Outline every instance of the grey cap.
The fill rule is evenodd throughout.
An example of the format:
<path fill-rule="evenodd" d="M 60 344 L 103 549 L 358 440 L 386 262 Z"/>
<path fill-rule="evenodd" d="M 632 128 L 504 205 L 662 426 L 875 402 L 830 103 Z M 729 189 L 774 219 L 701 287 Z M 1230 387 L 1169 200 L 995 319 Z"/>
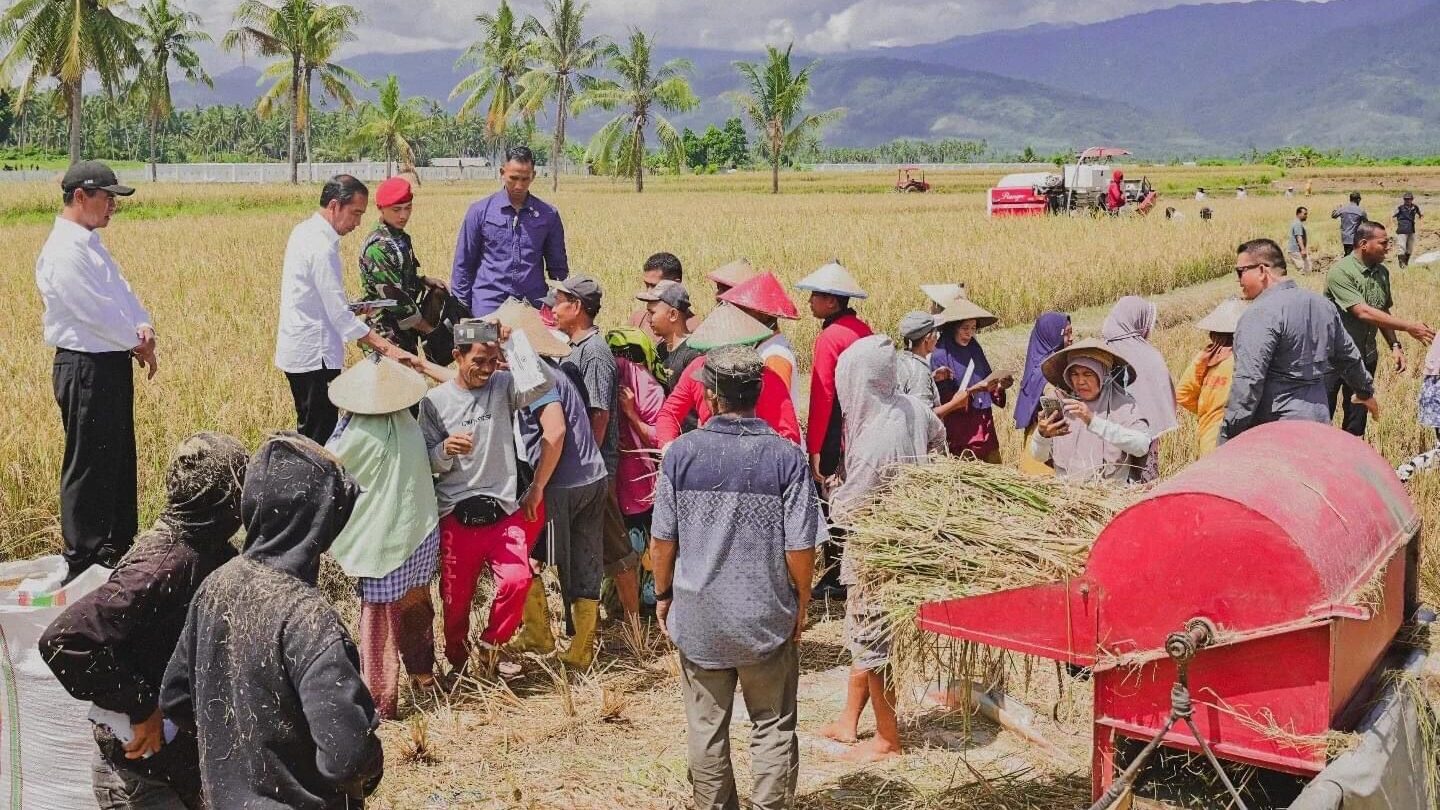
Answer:
<path fill-rule="evenodd" d="M 927 336 L 937 329 L 933 315 L 920 311 L 911 311 L 904 315 L 899 322 L 899 332 L 902 338 L 909 340 L 918 340 Z"/>
<path fill-rule="evenodd" d="M 64 175 L 61 182 L 62 190 L 68 192 L 75 189 L 83 189 L 87 191 L 102 190 L 120 196 L 128 196 L 134 193 L 136 189 L 120 184 L 116 175 L 106 164 L 98 161 L 81 161 L 71 166 Z"/>
<path fill-rule="evenodd" d="M 543 301 L 550 306 L 555 306 L 555 291 L 562 291 L 576 298 L 589 308 L 596 310 L 600 309 L 603 293 L 600 284 L 594 278 L 587 275 L 580 274 L 568 276 L 565 280 L 548 282 L 552 292 Z"/>
<path fill-rule="evenodd" d="M 649 302 L 656 301 L 662 302 L 673 308 L 683 311 L 691 311 L 691 302 L 687 291 L 681 283 L 671 280 L 662 280 L 653 287 L 636 295 L 637 300 Z"/>
<path fill-rule="evenodd" d="M 764 369 L 763 363 L 757 351 L 752 346 L 725 346 L 709 351 L 704 363 L 693 375 L 694 379 L 704 384 L 705 388 L 725 397 L 741 397 L 758 394 Z"/>
<path fill-rule="evenodd" d="M 1403 195 L 1402 199 L 1407 200 L 1413 200 L 1414 196 L 1412 192 L 1407 191 Z"/>

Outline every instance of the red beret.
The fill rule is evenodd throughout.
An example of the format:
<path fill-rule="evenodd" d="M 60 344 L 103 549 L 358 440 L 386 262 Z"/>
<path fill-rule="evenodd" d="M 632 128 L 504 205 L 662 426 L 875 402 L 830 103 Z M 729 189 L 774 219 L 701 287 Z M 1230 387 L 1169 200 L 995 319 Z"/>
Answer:
<path fill-rule="evenodd" d="M 375 197 L 377 208 L 384 208 L 411 201 L 413 197 L 411 185 L 404 177 L 396 176 L 383 181 L 378 187 Z"/>

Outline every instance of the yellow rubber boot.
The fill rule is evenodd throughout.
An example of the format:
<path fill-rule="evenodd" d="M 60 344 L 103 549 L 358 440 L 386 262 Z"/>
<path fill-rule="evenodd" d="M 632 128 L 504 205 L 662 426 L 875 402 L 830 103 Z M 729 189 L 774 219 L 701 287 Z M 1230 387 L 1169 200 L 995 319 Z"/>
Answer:
<path fill-rule="evenodd" d="M 510 643 L 509 648 L 516 652 L 529 652 L 545 655 L 555 652 L 556 642 L 551 627 L 545 588 L 541 578 L 536 576 L 531 581 L 524 606 L 522 625 Z"/>
<path fill-rule="evenodd" d="M 595 649 L 595 633 L 598 617 L 598 601 L 589 599 L 576 599 L 572 605 L 572 616 L 575 629 L 569 648 L 558 655 L 559 660 L 572 669 L 587 670 L 593 662 Z"/>

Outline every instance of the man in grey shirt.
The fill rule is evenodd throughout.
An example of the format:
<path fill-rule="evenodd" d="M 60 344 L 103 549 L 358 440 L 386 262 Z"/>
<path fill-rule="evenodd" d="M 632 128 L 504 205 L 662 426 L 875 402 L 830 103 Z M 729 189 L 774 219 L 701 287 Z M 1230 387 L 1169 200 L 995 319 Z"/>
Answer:
<path fill-rule="evenodd" d="M 1348 256 L 1354 248 L 1356 229 L 1360 222 L 1369 219 L 1366 211 L 1360 207 L 1361 195 L 1357 192 L 1352 192 L 1349 196 L 1349 202 L 1334 209 L 1331 214 L 1332 219 L 1339 219 L 1343 256 Z"/>
<path fill-rule="evenodd" d="M 604 535 L 604 572 L 613 578 L 618 598 L 628 621 L 639 630 L 639 554 L 632 548 L 616 496 L 616 478 L 619 454 L 618 366 L 605 337 L 594 324 L 603 301 L 603 292 L 598 282 L 588 275 L 576 274 L 558 282 L 551 282 L 551 293 L 544 301 L 552 309 L 558 329 L 566 334 L 573 349 L 564 362 L 583 381 L 593 434 L 604 459 L 609 481 L 609 491 L 605 506 Z"/>
<path fill-rule="evenodd" d="M 658 620 L 679 651 L 688 730 L 689 767 L 696 808 L 737 808 L 738 802 L 729 751 L 729 726 L 737 683 L 742 690 L 752 725 L 751 746 L 753 783 L 750 808 L 778 810 L 792 806 L 798 771 L 797 709 L 798 649 L 810 598 L 816 545 L 828 537 L 805 454 L 754 415 L 764 365 L 753 348 L 728 346 L 712 351 L 698 373 L 713 419 L 672 443 L 664 458 L 657 484 L 651 542 Z"/>
<path fill-rule="evenodd" d="M 1291 223 L 1287 249 L 1290 259 L 1295 265 L 1297 270 L 1303 274 L 1308 274 L 1312 269 L 1309 252 L 1308 232 L 1305 224 L 1308 219 L 1308 208 L 1302 206 L 1296 209 L 1295 220 Z"/>
<path fill-rule="evenodd" d="M 1299 287 L 1285 276 L 1285 259 L 1277 243 L 1268 239 L 1257 239 L 1239 246 L 1236 270 L 1243 297 L 1253 302 L 1241 317 L 1234 338 L 1235 371 L 1218 442 L 1222 443 L 1253 427 L 1273 421 L 1300 420 L 1330 423 L 1328 382 L 1336 374 L 1355 392 L 1355 401 L 1377 417 L 1379 412 L 1372 377 L 1364 366 L 1360 352 L 1344 328 L 1334 306 L 1322 296 Z"/>
<path fill-rule="evenodd" d="M 489 651 L 508 641 L 520 624 L 531 577 L 529 555 L 543 523 L 542 491 L 537 486 L 524 493 L 518 492 L 518 468 L 513 426 L 516 412 L 542 398 L 554 385 L 553 377 L 526 342 L 516 342 L 512 364 L 540 371 L 537 385 L 521 390 L 512 372 L 498 368 L 504 358 L 500 344 L 504 327 L 479 321 L 463 321 L 454 329 L 457 370 L 454 379 L 431 388 L 421 403 L 420 423 L 430 457 L 441 518 L 441 593 L 446 657 L 456 671 L 464 668 L 469 659 L 468 639 L 471 604 L 481 569 L 488 567 L 496 581 L 496 592 L 481 642 Z"/>

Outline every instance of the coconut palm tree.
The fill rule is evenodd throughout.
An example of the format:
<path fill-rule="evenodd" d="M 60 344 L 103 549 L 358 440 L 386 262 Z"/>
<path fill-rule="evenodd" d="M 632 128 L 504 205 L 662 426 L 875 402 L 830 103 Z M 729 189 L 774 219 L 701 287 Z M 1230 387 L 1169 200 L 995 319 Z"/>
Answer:
<path fill-rule="evenodd" d="M 613 43 L 602 52 L 608 67 L 620 79 L 597 82 L 581 91 L 574 105 L 576 115 L 593 106 L 608 110 L 620 108 L 621 112 L 602 127 L 591 140 L 585 159 L 602 172 L 634 177 L 637 192 L 643 192 L 647 126 L 653 124 L 657 139 L 671 161 L 683 169 L 685 159 L 682 139 L 672 124 L 655 111 L 688 112 L 700 104 L 684 74 L 694 68 L 687 59 L 673 59 L 654 69 L 652 63 L 654 40 L 638 30 L 631 31 L 626 52 Z"/>
<path fill-rule="evenodd" d="M 791 64 L 792 42 L 783 53 L 773 46 L 767 46 L 767 60 L 763 65 L 758 63 L 736 62 L 735 66 L 747 84 L 746 91 L 729 94 L 732 100 L 758 131 L 772 169 L 772 193 L 779 193 L 779 168 L 784 156 L 790 153 L 809 136 L 815 135 L 824 124 L 837 119 L 846 111 L 841 107 L 824 112 L 802 115 L 804 103 L 810 91 L 810 76 L 818 62 L 812 62 L 798 72 L 793 71 Z"/>
<path fill-rule="evenodd" d="M 476 69 L 457 84 L 450 94 L 450 99 L 464 98 L 457 117 L 466 118 L 487 99 L 484 130 L 486 139 L 500 149 L 505 138 L 510 120 L 517 109 L 518 88 L 517 81 L 530 70 L 528 55 L 531 43 L 539 28 L 532 17 L 518 23 L 512 8 L 506 0 L 502 0 L 495 14 L 480 14 L 474 18 L 481 30 L 481 36 L 467 48 L 457 61 L 455 66 L 473 65 Z"/>
<path fill-rule="evenodd" d="M 359 125 L 347 140 L 347 146 L 357 149 L 379 145 L 385 154 L 387 177 L 392 174 L 392 163 L 398 158 L 402 171 L 413 171 L 415 167 L 415 154 L 412 143 L 425 121 L 425 113 L 422 100 L 417 98 L 402 99 L 397 77 L 391 73 L 384 81 L 374 86 L 378 91 L 378 101 L 373 104 L 367 103 L 361 107 Z"/>
<path fill-rule="evenodd" d="M 310 108 L 310 80 L 318 73 L 326 90 L 343 103 L 354 104 L 344 81 L 354 81 L 354 73 L 328 62 L 339 44 L 353 37 L 353 29 L 364 17 L 358 10 L 348 5 L 327 5 L 317 0 L 282 0 L 273 7 L 260 0 L 243 0 L 234 13 L 235 27 L 225 34 L 221 46 L 227 50 L 255 50 L 264 56 L 284 58 L 265 70 L 265 77 L 275 82 L 256 107 L 258 112 L 268 114 L 281 99 L 286 99 L 290 112 L 289 145 L 290 181 L 298 183 L 298 140 L 302 126 L 308 125 Z"/>
<path fill-rule="evenodd" d="M 25 74 L 12 103 L 19 110 L 39 83 L 50 78 L 57 79 L 65 102 L 69 133 L 69 156 L 72 163 L 79 161 L 83 134 L 83 79 L 89 71 L 96 74 L 106 92 L 112 95 L 121 84 L 125 73 L 139 65 L 140 55 L 136 43 L 140 32 L 138 26 L 119 15 L 124 8 L 123 0 L 16 0 L 0 17 L 0 47 L 8 48 L 0 63 L 0 75 Z"/>
<path fill-rule="evenodd" d="M 583 32 L 583 24 L 590 5 L 574 0 L 546 0 L 548 23 L 542 23 L 533 17 L 526 22 L 535 26 L 535 38 L 529 49 L 533 66 L 522 76 L 520 106 L 531 114 L 538 111 L 552 98 L 555 103 L 555 126 L 551 153 L 552 191 L 557 190 L 560 165 L 565 145 L 565 129 L 569 108 L 578 91 L 594 81 L 586 72 L 598 63 L 606 43 L 603 37 L 585 38 Z"/>
<path fill-rule="evenodd" d="M 173 113 L 169 73 L 172 60 L 188 81 L 213 87 L 213 80 L 203 68 L 193 46 L 196 42 L 210 42 L 210 36 L 201 30 L 202 20 L 197 14 L 171 6 L 169 0 L 149 0 L 141 10 L 141 33 L 140 42 L 144 55 L 135 85 L 144 103 L 149 138 L 148 157 L 151 182 L 156 180 L 157 144 L 157 130 Z"/>

